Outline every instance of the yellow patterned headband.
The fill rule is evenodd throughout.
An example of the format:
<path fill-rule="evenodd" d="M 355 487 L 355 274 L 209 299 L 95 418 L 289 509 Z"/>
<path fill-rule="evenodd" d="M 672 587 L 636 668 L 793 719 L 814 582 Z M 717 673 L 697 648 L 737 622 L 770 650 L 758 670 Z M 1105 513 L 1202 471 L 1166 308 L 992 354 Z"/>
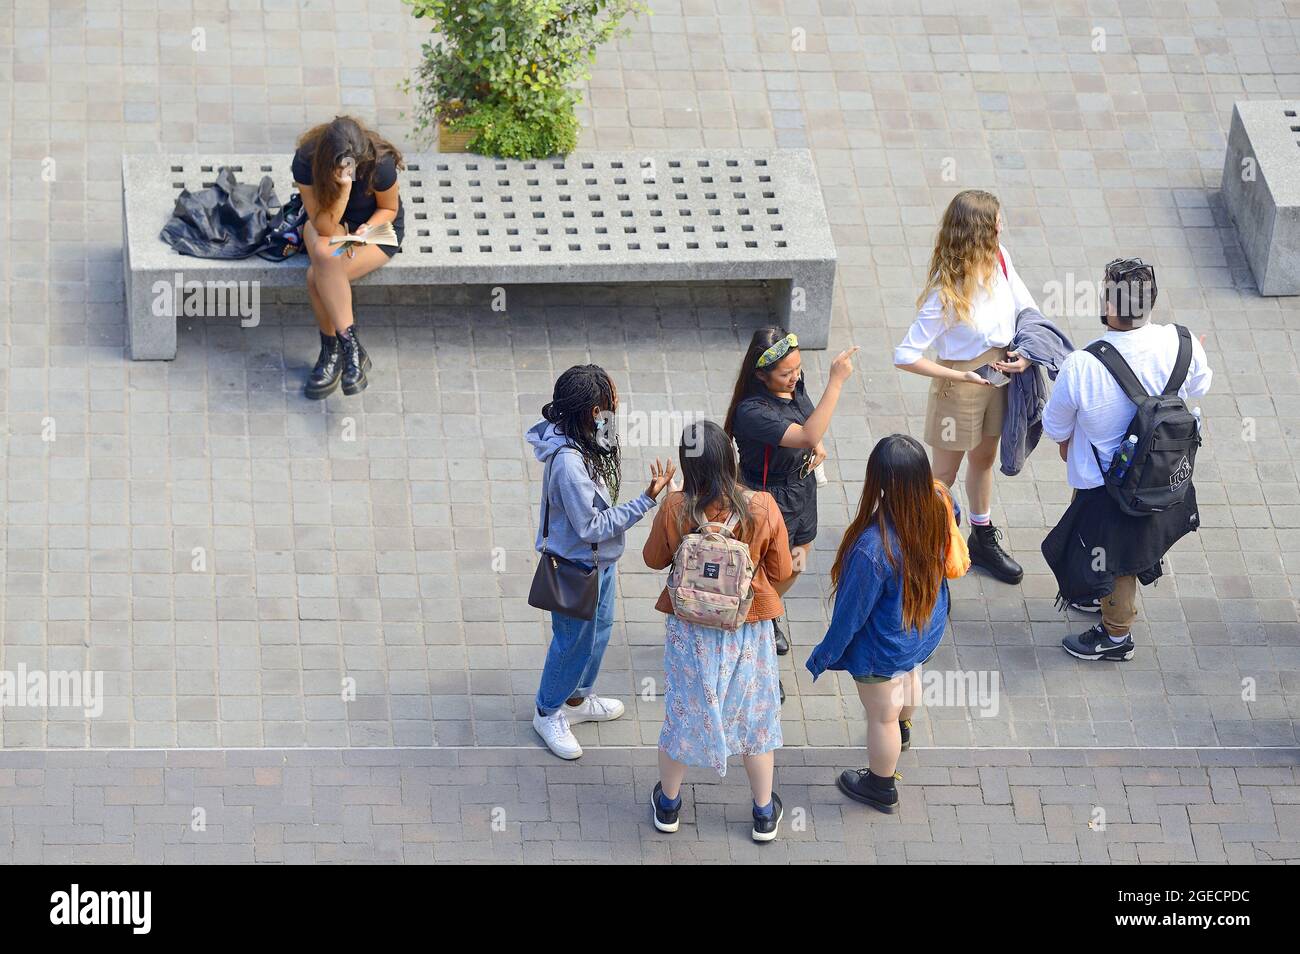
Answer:
<path fill-rule="evenodd" d="M 764 351 L 757 361 L 756 368 L 763 368 L 780 361 L 792 350 L 798 348 L 798 341 L 795 334 L 790 333 Z"/>

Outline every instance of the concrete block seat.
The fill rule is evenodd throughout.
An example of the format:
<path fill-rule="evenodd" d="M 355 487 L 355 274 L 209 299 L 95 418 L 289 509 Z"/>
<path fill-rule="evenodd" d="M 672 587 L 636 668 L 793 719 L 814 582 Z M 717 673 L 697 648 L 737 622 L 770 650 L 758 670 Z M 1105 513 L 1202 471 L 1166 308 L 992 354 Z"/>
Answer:
<path fill-rule="evenodd" d="M 401 253 L 360 283 L 381 285 L 769 281 L 775 320 L 794 331 L 805 348 L 827 347 L 837 258 L 811 153 L 804 149 L 627 151 L 578 151 L 566 157 L 532 161 L 500 160 L 465 154 L 410 154 L 400 180 L 407 228 Z M 292 194 L 289 154 L 280 155 L 128 155 L 123 157 L 124 265 L 130 350 L 132 359 L 174 359 L 176 352 L 176 308 L 158 307 L 159 289 L 181 282 L 258 282 L 260 288 L 302 285 L 306 256 L 271 263 L 256 257 L 231 262 L 180 256 L 158 238 L 182 187 L 195 191 L 211 183 L 222 164 L 233 167 L 240 182 L 254 182 L 269 174 L 282 202 Z"/>
<path fill-rule="evenodd" d="M 1254 100 L 1234 103 L 1221 186 L 1225 204 L 1236 224 L 1240 240 L 1261 296 L 1300 296 L 1300 100 L 1282 101 Z"/>

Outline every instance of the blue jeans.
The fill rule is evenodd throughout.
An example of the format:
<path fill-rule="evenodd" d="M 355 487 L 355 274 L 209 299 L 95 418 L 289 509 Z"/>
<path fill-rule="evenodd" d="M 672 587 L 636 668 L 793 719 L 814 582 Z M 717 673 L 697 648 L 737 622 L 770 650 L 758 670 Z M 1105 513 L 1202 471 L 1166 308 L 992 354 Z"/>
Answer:
<path fill-rule="evenodd" d="M 613 626 L 616 583 L 616 566 L 611 564 L 598 572 L 598 600 L 594 620 L 583 620 L 552 612 L 552 638 L 547 654 L 536 699 L 537 708 L 548 715 L 558 711 L 569 698 L 589 695 L 594 687 L 604 653 L 609 642 Z"/>

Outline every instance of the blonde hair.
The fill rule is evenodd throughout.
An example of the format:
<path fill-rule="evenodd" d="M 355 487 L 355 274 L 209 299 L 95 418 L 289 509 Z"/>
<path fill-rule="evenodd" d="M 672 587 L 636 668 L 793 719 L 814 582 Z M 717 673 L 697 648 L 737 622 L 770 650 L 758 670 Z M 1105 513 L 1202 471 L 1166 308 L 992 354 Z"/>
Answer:
<path fill-rule="evenodd" d="M 937 290 L 944 315 L 955 322 L 971 323 L 972 300 L 978 286 L 992 293 L 999 250 L 997 221 L 1000 205 L 996 196 L 984 190 L 967 190 L 957 194 L 950 202 L 944 214 L 930 262 L 926 284 L 917 301 L 918 309 Z"/>

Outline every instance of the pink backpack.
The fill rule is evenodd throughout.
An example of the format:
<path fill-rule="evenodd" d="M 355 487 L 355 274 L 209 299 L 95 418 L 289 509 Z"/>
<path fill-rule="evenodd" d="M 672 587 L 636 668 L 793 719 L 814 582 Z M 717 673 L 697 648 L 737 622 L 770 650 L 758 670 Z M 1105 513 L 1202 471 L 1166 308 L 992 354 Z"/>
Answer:
<path fill-rule="evenodd" d="M 757 568 L 752 559 L 748 545 L 735 537 L 733 531 L 739 519 L 734 512 L 725 523 L 711 521 L 683 538 L 676 551 L 667 584 L 675 615 L 680 619 L 703 626 L 733 631 L 744 624 L 754 598 L 752 582 Z"/>

